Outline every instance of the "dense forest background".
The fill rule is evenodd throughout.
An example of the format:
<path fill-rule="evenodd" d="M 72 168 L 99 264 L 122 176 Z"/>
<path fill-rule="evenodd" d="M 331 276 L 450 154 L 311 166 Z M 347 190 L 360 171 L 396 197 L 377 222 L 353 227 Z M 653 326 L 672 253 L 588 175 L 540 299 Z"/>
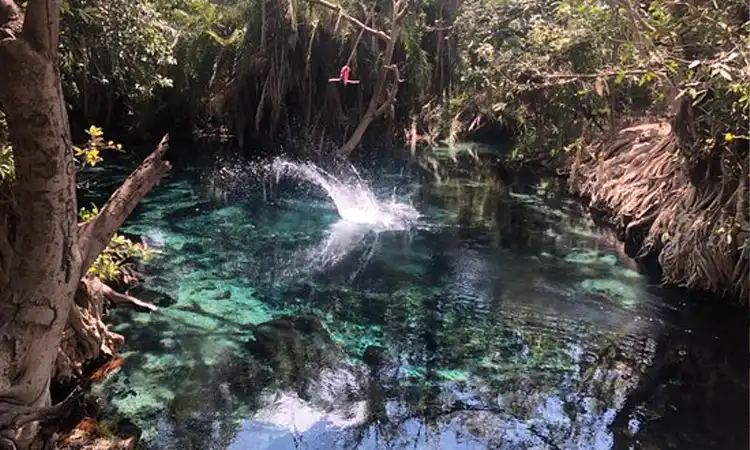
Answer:
<path fill-rule="evenodd" d="M 747 7 L 743 2 L 675 1 L 635 2 L 631 0 L 592 1 L 574 0 L 532 2 L 522 0 L 409 2 L 402 17 L 393 23 L 391 2 L 261 1 L 204 1 L 153 0 L 125 1 L 70 0 L 63 2 L 61 26 L 61 76 L 75 134 L 95 123 L 119 138 L 154 140 L 165 130 L 212 136 L 231 135 L 241 147 L 269 149 L 292 142 L 309 149 L 314 142 L 339 143 L 351 133 L 364 113 L 380 76 L 389 34 L 398 29 L 392 62 L 402 77 L 397 97 L 370 135 L 392 136 L 396 145 L 415 138 L 429 144 L 452 143 L 473 131 L 499 125 L 517 135 L 519 152 L 538 149 L 551 158 L 584 135 L 599 134 L 629 118 L 662 117 L 679 112 L 676 101 L 690 99 L 691 117 L 681 121 L 691 129 L 685 155 L 694 167 L 707 146 L 741 148 L 747 131 Z M 328 82 L 347 61 L 361 84 L 346 86 Z"/>

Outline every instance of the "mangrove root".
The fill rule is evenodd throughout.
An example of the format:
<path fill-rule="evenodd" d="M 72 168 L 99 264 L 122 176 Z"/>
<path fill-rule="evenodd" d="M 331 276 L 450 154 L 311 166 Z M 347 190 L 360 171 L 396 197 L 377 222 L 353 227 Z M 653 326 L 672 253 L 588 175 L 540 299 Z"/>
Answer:
<path fill-rule="evenodd" d="M 743 254 L 743 249 L 750 247 L 750 234 L 737 231 L 744 226 L 736 219 L 748 216 L 746 202 L 737 199 L 746 195 L 744 177 L 723 176 L 699 186 L 692 183 L 685 172 L 677 140 L 669 123 L 665 121 L 645 124 L 624 129 L 613 140 L 595 143 L 575 153 L 569 178 L 570 187 L 573 192 L 589 199 L 590 206 L 611 214 L 612 221 L 630 233 L 636 229 L 645 230 L 646 234 L 639 253 L 641 257 L 652 253 L 658 255 L 665 283 L 744 299 L 750 295 L 750 261 Z"/>

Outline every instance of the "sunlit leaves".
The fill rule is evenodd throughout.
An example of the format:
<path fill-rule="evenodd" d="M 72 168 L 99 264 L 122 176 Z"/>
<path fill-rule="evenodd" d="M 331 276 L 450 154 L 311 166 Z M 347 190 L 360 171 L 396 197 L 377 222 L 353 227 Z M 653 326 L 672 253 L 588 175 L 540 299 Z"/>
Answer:
<path fill-rule="evenodd" d="M 580 130 L 608 115 L 669 115 L 675 100 L 687 96 L 694 107 L 693 117 L 696 149 L 684 148 L 688 154 L 703 155 L 704 140 L 732 133 L 733 141 L 719 140 L 724 147 L 736 141 L 750 122 L 750 73 L 747 69 L 750 27 L 737 19 L 741 2 L 682 2 L 678 5 L 664 0 L 646 2 L 604 2 L 589 0 L 564 0 L 545 2 L 518 0 L 468 0 L 462 3 L 459 27 L 462 74 L 456 91 L 473 95 L 457 95 L 452 107 L 481 113 L 504 123 L 515 125 L 518 132 L 533 133 L 534 140 L 523 139 L 530 147 L 550 150 L 576 139 Z"/>
<path fill-rule="evenodd" d="M 85 146 L 81 147 L 74 145 L 72 148 L 75 161 L 80 167 L 90 166 L 92 167 L 103 161 L 100 153 L 104 150 L 110 150 L 123 151 L 121 144 L 110 141 L 105 141 L 103 137 L 104 133 L 102 128 L 92 125 L 85 132 L 90 137 Z"/>
<path fill-rule="evenodd" d="M 0 182 L 7 179 L 11 179 L 15 176 L 14 165 L 12 147 L 8 144 L 0 143 Z"/>
<path fill-rule="evenodd" d="M 13 178 L 15 174 L 15 169 L 12 148 L 8 141 L 8 133 L 7 122 L 4 113 L 0 110 L 0 182 Z"/>
<path fill-rule="evenodd" d="M 153 255 L 152 251 L 147 245 L 140 243 L 136 243 L 119 234 L 115 234 L 110 241 L 107 247 L 100 253 L 95 261 L 88 270 L 88 274 L 95 276 L 105 281 L 116 281 L 122 274 L 122 269 L 135 259 L 149 260 Z M 79 212 L 79 217 L 82 222 L 86 222 L 91 220 L 99 214 L 98 208 L 93 204 L 91 211 L 83 207 Z"/>

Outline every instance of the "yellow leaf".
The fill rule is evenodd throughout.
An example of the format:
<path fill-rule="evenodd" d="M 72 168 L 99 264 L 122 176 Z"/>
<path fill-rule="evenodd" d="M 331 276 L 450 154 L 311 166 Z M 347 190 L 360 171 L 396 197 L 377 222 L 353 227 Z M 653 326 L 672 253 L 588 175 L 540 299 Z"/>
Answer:
<path fill-rule="evenodd" d="M 86 160 L 89 165 L 94 166 L 99 162 L 103 160 L 99 157 L 99 151 L 95 149 L 91 149 L 93 150 L 89 150 L 86 154 Z"/>
<path fill-rule="evenodd" d="M 103 130 L 100 128 L 93 125 L 91 125 L 89 129 L 85 132 L 93 138 L 99 137 L 103 135 Z"/>
<path fill-rule="evenodd" d="M 732 133 L 725 133 L 724 138 L 725 141 L 728 142 L 732 142 L 734 139 L 734 137 Z"/>

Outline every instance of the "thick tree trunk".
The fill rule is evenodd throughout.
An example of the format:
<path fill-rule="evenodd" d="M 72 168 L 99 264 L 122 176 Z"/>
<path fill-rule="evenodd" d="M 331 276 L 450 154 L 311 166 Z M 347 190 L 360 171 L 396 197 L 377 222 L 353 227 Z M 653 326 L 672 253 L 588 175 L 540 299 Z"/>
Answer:
<path fill-rule="evenodd" d="M 63 101 L 57 59 L 57 27 L 59 1 L 29 1 L 22 35 L 17 35 L 21 17 L 11 0 L 1 0 L 4 12 L 16 22 L 5 24 L 5 36 L 0 45 L 0 101 L 6 114 L 15 161 L 16 177 L 12 187 L 14 208 L 12 215 L 4 220 L 8 245 L 2 258 L 7 279 L 0 287 L 0 426 L 3 442 L 13 441 L 19 449 L 27 448 L 36 434 L 36 417 L 50 406 L 49 384 L 63 329 L 66 325 L 81 272 L 81 255 L 77 245 L 75 174 L 68 119 Z"/>
<path fill-rule="evenodd" d="M 16 176 L 12 183 L 10 202 L 0 202 L 0 449 L 8 448 L 26 450 L 36 445 L 40 421 L 48 419 L 59 410 L 61 405 L 51 405 L 50 384 L 66 326 L 86 335 L 87 330 L 100 334 L 99 328 L 84 320 L 73 299 L 81 277 L 138 202 L 169 169 L 169 164 L 162 159 L 167 148 L 166 135 L 158 148 L 126 181 L 113 195 L 96 218 L 78 228 L 77 221 L 76 183 L 69 124 L 61 87 L 57 57 L 60 0 L 29 0 L 24 16 L 13 0 L 0 0 L 0 104 L 6 115 L 15 163 Z M 102 286 L 104 296 L 121 301 L 130 300 Z M 98 356 L 103 342 L 89 339 L 94 344 L 88 353 Z"/>

